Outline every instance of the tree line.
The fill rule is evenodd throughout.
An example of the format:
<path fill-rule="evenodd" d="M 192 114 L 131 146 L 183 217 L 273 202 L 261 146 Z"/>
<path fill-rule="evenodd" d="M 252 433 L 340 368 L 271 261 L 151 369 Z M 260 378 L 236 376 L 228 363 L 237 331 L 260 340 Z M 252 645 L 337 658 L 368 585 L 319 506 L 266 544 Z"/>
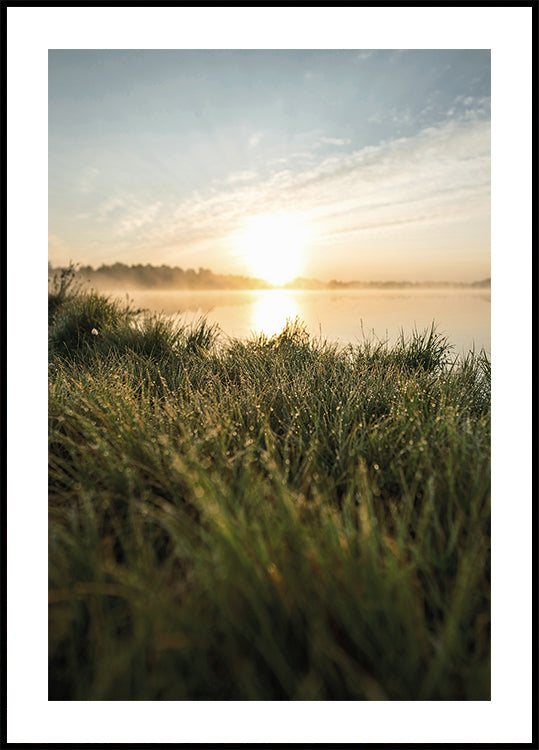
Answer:
<path fill-rule="evenodd" d="M 196 270 L 190 268 L 186 269 L 164 265 L 156 266 L 149 264 L 141 264 L 129 265 L 118 262 L 110 265 L 104 264 L 95 269 L 90 265 L 77 265 L 74 269 L 79 280 L 89 282 L 97 287 L 159 289 L 264 289 L 271 288 L 270 284 L 262 280 L 241 275 L 229 275 L 217 274 L 206 268 L 200 267 Z M 54 274 L 55 270 L 49 262 L 49 275 Z"/>

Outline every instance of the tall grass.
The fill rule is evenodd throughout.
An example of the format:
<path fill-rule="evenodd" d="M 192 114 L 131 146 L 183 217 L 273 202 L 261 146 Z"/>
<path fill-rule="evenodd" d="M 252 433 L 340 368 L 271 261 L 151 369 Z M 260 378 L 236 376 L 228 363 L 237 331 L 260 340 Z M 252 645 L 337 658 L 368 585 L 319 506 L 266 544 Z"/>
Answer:
<path fill-rule="evenodd" d="M 279 335 L 227 341 L 203 321 L 189 328 L 155 316 L 141 316 L 100 295 L 75 293 L 64 298 L 51 315 L 49 381 L 50 699 L 69 700 L 487 700 L 490 696 L 490 366 L 485 354 L 470 353 L 464 361 L 452 358 L 449 343 L 432 328 L 391 346 L 371 342 L 342 349 L 325 341 L 312 339 L 298 321 L 289 323 Z"/>

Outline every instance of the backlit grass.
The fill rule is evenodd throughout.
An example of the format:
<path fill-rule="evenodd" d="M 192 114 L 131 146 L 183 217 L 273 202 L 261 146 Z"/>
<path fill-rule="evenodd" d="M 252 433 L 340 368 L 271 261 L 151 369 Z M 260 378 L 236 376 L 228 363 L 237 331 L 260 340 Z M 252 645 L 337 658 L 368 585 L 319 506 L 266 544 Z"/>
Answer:
<path fill-rule="evenodd" d="M 49 333 L 49 469 L 50 699 L 69 700 L 483 700 L 490 699 L 490 363 L 482 352 L 456 361 L 447 342 L 433 330 L 415 333 L 392 348 L 371 342 L 344 349 L 309 336 L 297 321 L 275 336 L 228 341 L 204 321 L 187 328 L 157 316 L 143 315 L 98 294 L 67 291 L 58 303 L 53 289 Z"/>

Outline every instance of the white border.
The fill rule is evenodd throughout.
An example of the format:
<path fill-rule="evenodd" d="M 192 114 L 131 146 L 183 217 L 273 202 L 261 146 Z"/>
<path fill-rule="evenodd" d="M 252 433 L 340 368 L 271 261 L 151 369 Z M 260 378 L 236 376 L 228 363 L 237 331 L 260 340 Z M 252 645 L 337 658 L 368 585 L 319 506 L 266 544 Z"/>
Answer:
<path fill-rule="evenodd" d="M 8 742 L 126 742 L 392 742 L 487 742 L 531 742 L 531 72 L 531 8 L 509 7 L 477 8 L 105 8 L 11 7 L 7 9 L 8 75 L 8 709 Z M 493 187 L 492 210 L 492 334 L 494 434 L 493 449 L 493 658 L 492 702 L 375 703 L 325 702 L 318 704 L 200 702 L 180 703 L 47 703 L 46 512 L 46 331 L 47 195 L 47 56 L 48 48 L 261 48 L 430 48 L 492 48 L 493 97 L 492 102 Z"/>

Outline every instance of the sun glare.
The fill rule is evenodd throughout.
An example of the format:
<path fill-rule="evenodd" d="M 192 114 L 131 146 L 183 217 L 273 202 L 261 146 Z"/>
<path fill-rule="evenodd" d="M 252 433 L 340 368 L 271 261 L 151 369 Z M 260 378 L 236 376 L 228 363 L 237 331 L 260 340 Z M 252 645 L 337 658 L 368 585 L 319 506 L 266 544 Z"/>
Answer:
<path fill-rule="evenodd" d="M 288 320 L 293 320 L 300 314 L 300 310 L 294 297 L 292 292 L 285 290 L 264 290 L 257 293 L 256 302 L 253 309 L 252 316 L 252 330 L 258 333 L 264 333 L 270 336 L 280 332 L 285 326 Z"/>
<path fill-rule="evenodd" d="M 251 219 L 240 237 L 240 251 L 248 263 L 251 275 L 263 279 L 276 286 L 282 285 L 298 276 L 302 269 L 303 263 L 303 255 L 306 233 L 299 220 L 289 215 L 265 215 Z"/>

